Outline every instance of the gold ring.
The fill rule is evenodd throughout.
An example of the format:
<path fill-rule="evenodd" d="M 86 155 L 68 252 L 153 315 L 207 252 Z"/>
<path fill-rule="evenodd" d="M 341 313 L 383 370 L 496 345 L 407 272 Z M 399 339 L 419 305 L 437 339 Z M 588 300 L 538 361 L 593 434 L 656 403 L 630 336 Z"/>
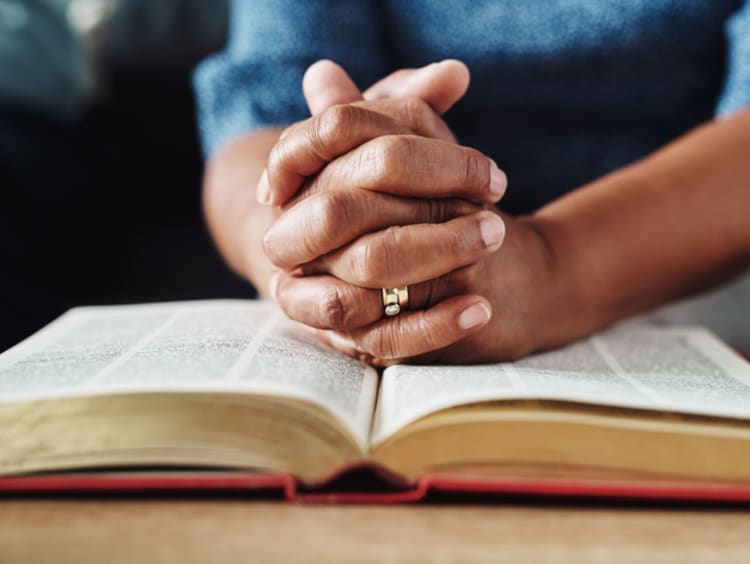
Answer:
<path fill-rule="evenodd" d="M 384 314 L 389 317 L 396 316 L 404 309 L 408 307 L 409 301 L 408 286 L 401 287 L 389 289 L 390 288 L 382 288 L 382 298 L 384 309 Z"/>

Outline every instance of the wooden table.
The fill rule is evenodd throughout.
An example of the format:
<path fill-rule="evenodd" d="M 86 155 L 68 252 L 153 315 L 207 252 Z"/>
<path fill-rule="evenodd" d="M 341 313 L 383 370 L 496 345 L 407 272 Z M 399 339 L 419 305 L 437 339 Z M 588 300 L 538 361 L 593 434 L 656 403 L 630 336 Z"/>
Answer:
<path fill-rule="evenodd" d="M 705 562 L 750 564 L 750 513 L 738 511 L 681 510 L 515 505 L 482 506 L 438 505 L 375 507 L 352 506 L 305 506 L 253 501 L 174 501 L 21 500 L 0 502 L 0 564 L 48 562 L 61 564 L 178 562 L 182 563 L 297 562 L 334 563 L 401 562 L 496 562 L 519 563 L 569 562 L 580 564 L 591 562 L 624 562 L 642 564 Z"/>

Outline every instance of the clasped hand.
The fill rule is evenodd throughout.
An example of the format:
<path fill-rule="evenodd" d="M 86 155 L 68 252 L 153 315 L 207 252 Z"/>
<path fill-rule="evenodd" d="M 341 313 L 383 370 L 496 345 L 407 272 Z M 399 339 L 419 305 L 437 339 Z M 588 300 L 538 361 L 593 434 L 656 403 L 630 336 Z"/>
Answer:
<path fill-rule="evenodd" d="M 439 114 L 464 95 L 469 75 L 460 63 L 449 62 L 391 75 L 361 95 L 340 68 L 327 61 L 312 66 L 305 77 L 305 92 L 314 117 L 287 128 L 273 149 L 258 187 L 258 200 L 283 210 L 264 237 L 264 250 L 278 269 L 270 284 L 272 295 L 288 316 L 318 330 L 318 334 L 332 346 L 377 365 L 405 362 L 475 362 L 513 359 L 555 344 L 560 334 L 546 330 L 549 319 L 563 313 L 558 264 L 542 228 L 530 218 L 513 219 L 494 208 L 505 192 L 506 178 L 493 161 L 475 149 L 460 146 Z M 409 285 L 410 308 L 394 318 L 384 318 L 380 288 L 390 288 Z"/>

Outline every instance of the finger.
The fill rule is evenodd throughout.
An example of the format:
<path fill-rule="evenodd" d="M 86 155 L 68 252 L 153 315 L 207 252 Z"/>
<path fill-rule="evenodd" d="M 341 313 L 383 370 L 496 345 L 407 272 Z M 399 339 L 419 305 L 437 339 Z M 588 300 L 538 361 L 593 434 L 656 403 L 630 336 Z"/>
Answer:
<path fill-rule="evenodd" d="M 340 157 L 325 167 L 311 183 L 312 190 L 322 191 L 346 188 L 361 188 L 402 197 L 435 198 L 459 197 L 480 204 L 493 204 L 502 198 L 508 181 L 493 161 L 475 149 L 456 145 L 439 140 L 409 135 L 387 135 L 372 140 Z"/>
<path fill-rule="evenodd" d="M 416 134 L 455 143 L 456 139 L 451 130 L 440 116 L 434 111 L 430 105 L 419 97 L 410 96 L 401 98 L 386 98 L 368 101 L 356 102 L 352 105 L 366 108 L 390 117 L 399 123 L 407 127 Z"/>
<path fill-rule="evenodd" d="M 460 199 L 407 199 L 365 190 L 331 190 L 316 192 L 283 212 L 267 231 L 263 239 L 264 251 L 276 266 L 287 269 L 313 261 L 351 242 L 365 234 L 393 226 L 427 223 L 437 224 L 479 211 L 478 207 Z"/>
<path fill-rule="evenodd" d="M 380 100 L 363 104 L 332 106 L 314 117 L 285 130 L 269 155 L 267 167 L 258 183 L 257 196 L 260 203 L 273 206 L 284 205 L 298 191 L 305 179 L 321 170 L 327 163 L 369 141 L 382 136 L 413 133 L 455 143 L 455 139 L 449 128 L 426 103 L 415 97 L 401 100 Z"/>
<path fill-rule="evenodd" d="M 332 348 L 352 357 L 359 358 L 367 363 L 367 359 L 362 357 L 360 352 L 357 347 L 356 343 L 347 335 L 335 331 L 311 328 L 311 330 L 316 337 Z"/>
<path fill-rule="evenodd" d="M 396 364 L 412 363 L 417 364 L 440 364 L 445 351 L 449 351 L 452 347 L 449 346 L 449 347 L 413 357 L 394 359 L 385 359 L 373 357 L 372 355 L 361 349 L 347 333 L 330 330 L 326 330 L 311 328 L 307 328 L 313 336 L 331 348 L 349 356 L 356 358 L 365 363 L 377 367 L 387 367 Z M 460 345 L 460 341 L 452 346 Z"/>
<path fill-rule="evenodd" d="M 384 318 L 384 307 L 380 289 L 371 289 L 353 285 L 329 275 L 307 276 L 298 276 L 285 271 L 278 271 L 272 278 L 269 284 L 271 295 L 288 317 L 311 327 L 328 330 L 344 331 L 370 325 Z M 409 286 L 409 309 L 414 311 L 426 309 L 447 298 L 466 293 L 466 285 L 460 273 L 452 273 L 446 276 Z"/>
<path fill-rule="evenodd" d="M 368 326 L 352 330 L 348 332 L 357 350 L 377 359 L 394 361 L 426 354 L 449 346 L 465 338 L 485 326 L 492 318 L 492 309 L 490 303 L 481 296 L 471 295 L 462 295 L 447 299 L 424 311 L 411 311 L 402 313 L 392 318 L 384 319 Z"/>
<path fill-rule="evenodd" d="M 470 74 L 466 64 L 456 60 L 447 60 L 429 65 L 418 69 L 405 69 L 397 71 L 377 82 L 364 92 L 364 100 L 374 100 L 384 98 L 395 98 L 416 97 L 421 99 L 431 106 L 436 113 L 441 114 L 445 112 L 464 96 L 468 88 L 470 80 Z"/>
<path fill-rule="evenodd" d="M 505 227 L 501 217 L 490 211 L 482 211 L 466 216 L 457 218 L 442 224 L 421 224 L 389 227 L 385 230 L 363 236 L 347 246 L 302 267 L 305 273 L 328 273 L 340 279 L 355 285 L 370 288 L 390 288 L 422 282 L 436 278 L 475 262 L 499 249 L 505 234 Z"/>
<path fill-rule="evenodd" d="M 368 353 L 360 348 L 358 344 L 346 333 L 329 330 L 324 330 L 312 328 L 308 328 L 312 335 L 320 341 L 331 348 L 349 356 L 358 359 L 362 362 L 373 366 L 383 368 L 397 364 L 445 364 L 446 352 L 461 345 L 461 340 L 451 346 L 424 354 L 406 358 L 387 359 L 377 358 Z"/>
<path fill-rule="evenodd" d="M 308 68 L 303 78 L 303 90 L 307 103 L 312 115 L 318 114 L 331 106 L 339 104 L 347 104 L 364 99 L 360 91 L 342 67 L 330 60 L 319 60 Z"/>
<path fill-rule="evenodd" d="M 268 163 L 258 188 L 258 198 L 261 203 L 276 206 L 285 204 L 299 189 L 307 177 L 316 173 L 329 162 L 370 140 L 384 135 L 413 133 L 410 129 L 382 113 L 351 105 L 338 105 L 329 108 L 315 116 L 286 130 L 269 154 Z"/>
<path fill-rule="evenodd" d="M 383 317 L 383 301 L 377 301 L 374 291 L 357 287 L 327 275 L 315 276 L 296 276 L 286 271 L 278 271 L 270 285 L 273 290 L 273 298 L 289 318 L 315 328 L 343 330 L 367 325 Z"/>
<path fill-rule="evenodd" d="M 346 139 L 341 137 L 341 132 L 352 125 L 345 119 L 362 117 L 342 109 L 336 109 L 337 105 L 348 104 L 363 99 L 358 89 L 342 68 L 331 61 L 323 60 L 311 65 L 303 80 L 303 89 L 313 116 L 330 109 L 333 115 L 307 124 L 313 131 L 295 126 L 286 130 L 280 138 L 280 147 L 272 152 L 272 157 L 282 156 L 276 170 L 263 172 L 257 188 L 257 199 L 262 204 L 276 206 L 283 205 L 300 188 L 304 177 L 315 173 L 330 160 L 363 142 L 363 138 Z M 444 111 L 462 96 L 468 86 L 468 69 L 459 61 L 446 61 L 417 71 L 397 71 L 370 92 L 375 97 L 402 82 L 403 100 L 378 100 L 358 103 L 396 121 L 400 127 L 389 133 L 403 132 L 404 127 L 415 133 L 456 143 L 454 135 L 432 108 Z M 340 144 L 341 148 L 327 147 L 326 140 Z M 307 146 L 306 141 L 323 142 L 321 146 Z M 315 127 L 326 126 L 323 132 L 316 133 Z M 408 72 L 411 80 L 398 80 Z M 386 133 L 372 131 L 370 138 Z M 285 161 L 290 161 L 291 169 L 284 168 Z M 295 152 L 294 148 L 304 151 L 302 157 Z M 295 131 L 298 135 L 292 139 L 288 139 Z M 300 170 L 293 168 L 296 162 Z"/>

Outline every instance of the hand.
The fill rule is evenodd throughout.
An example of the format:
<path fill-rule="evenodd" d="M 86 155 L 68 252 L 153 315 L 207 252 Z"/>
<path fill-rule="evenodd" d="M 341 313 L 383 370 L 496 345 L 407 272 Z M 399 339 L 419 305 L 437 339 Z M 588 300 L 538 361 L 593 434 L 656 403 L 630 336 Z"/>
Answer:
<path fill-rule="evenodd" d="M 414 99 L 373 101 L 354 106 L 336 106 L 287 130 L 270 155 L 267 175 L 284 199 L 305 177 L 325 167 L 305 188 L 303 201 L 294 203 L 272 226 L 264 238 L 266 253 L 279 268 L 291 269 L 302 264 L 307 274 L 327 271 L 343 279 L 350 273 L 349 281 L 361 286 L 386 287 L 397 274 L 400 284 L 413 284 L 428 280 L 472 263 L 501 246 L 504 225 L 497 215 L 448 196 L 459 196 L 476 202 L 495 203 L 505 190 L 505 178 L 494 163 L 476 151 L 447 142 L 415 136 L 405 124 L 422 134 L 452 139 L 450 132 L 427 104 Z M 342 281 L 330 276 L 314 278 L 318 299 L 303 299 L 294 311 L 281 301 L 289 316 L 316 327 L 339 328 L 372 322 L 382 316 L 379 310 L 373 320 L 370 310 L 348 315 L 340 295 L 348 291 Z M 399 263 L 409 266 L 388 273 L 389 256 L 403 248 Z M 357 239 L 357 243 L 329 256 L 325 255 Z M 314 90 L 306 88 L 308 99 L 314 99 Z M 424 197 L 406 199 L 395 195 Z M 378 88 L 388 85 L 385 79 Z"/>
<path fill-rule="evenodd" d="M 333 287 L 328 276 L 295 276 L 287 272 L 278 273 L 274 295 L 290 316 L 319 327 L 335 327 L 337 331 L 317 331 L 321 338 L 343 352 L 379 366 L 408 362 L 463 363 L 505 361 L 520 358 L 534 351 L 561 345 L 583 334 L 574 292 L 575 286 L 567 281 L 542 228 L 529 218 L 515 219 L 503 216 L 507 231 L 502 248 L 466 266 L 429 281 L 409 286 L 411 307 L 394 318 L 384 318 L 380 290 L 365 288 L 355 284 L 347 268 L 333 264 L 345 254 L 330 259 L 332 269 L 336 269 L 341 277 Z M 398 285 L 395 277 L 387 279 L 389 287 Z"/>
<path fill-rule="evenodd" d="M 282 131 L 276 127 L 250 133 L 233 142 L 212 156 L 207 163 L 203 193 L 203 203 L 207 225 L 222 255 L 236 273 L 252 282 L 259 292 L 268 295 L 270 277 L 277 269 L 267 257 L 262 244 L 263 235 L 280 213 L 280 208 L 259 205 L 256 200 L 255 190 L 249 191 L 248 187 L 256 187 L 267 163 L 270 151 L 277 142 Z M 313 65 L 305 77 L 305 93 L 312 112 L 316 114 L 331 104 L 347 103 L 395 95 L 421 98 L 436 112 L 443 112 L 462 95 L 468 85 L 468 74 L 464 66 L 456 62 L 447 61 L 414 71 L 400 71 L 384 79 L 362 94 L 343 71 L 333 63 L 323 62 Z M 396 84 L 393 80 L 396 76 L 404 79 Z M 448 137 L 453 138 L 445 127 Z"/>
<path fill-rule="evenodd" d="M 482 171 L 477 164 L 462 167 L 457 159 L 480 161 L 486 157 L 450 145 L 451 140 L 428 105 L 402 100 L 386 100 L 350 106 L 338 106 L 288 130 L 272 153 L 268 171 L 281 202 L 301 186 L 306 176 L 320 172 L 304 190 L 305 200 L 293 202 L 265 235 L 265 248 L 277 266 L 288 270 L 302 264 L 303 278 L 282 270 L 271 283 L 273 295 L 290 317 L 321 329 L 335 329 L 339 332 L 320 331 L 322 337 L 348 354 L 356 354 L 375 364 L 434 359 L 452 363 L 517 357 L 537 347 L 539 332 L 523 332 L 518 319 L 533 319 L 524 313 L 529 299 L 514 300 L 516 315 L 507 315 L 478 331 L 491 320 L 492 302 L 520 287 L 534 295 L 533 287 L 545 279 L 550 260 L 543 237 L 523 222 L 514 222 L 516 262 L 504 251 L 494 254 L 502 239 L 502 222 L 497 214 L 445 196 L 459 196 L 477 202 L 487 202 L 487 179 L 454 178 L 457 171 Z M 409 283 L 412 309 L 395 319 L 384 320 L 379 287 L 392 287 Z M 409 150 L 410 160 L 398 159 L 403 151 L 383 151 L 387 158 L 364 158 L 362 151 L 376 152 L 398 134 L 418 148 Z M 507 333 L 508 322 L 517 328 L 501 347 L 496 346 L 496 334 Z M 416 123 L 419 134 L 446 139 L 440 144 L 408 135 Z M 538 272 L 531 277 L 523 258 L 538 257 Z M 421 161 L 435 164 L 422 167 L 423 177 L 410 168 Z M 374 175 L 368 162 L 386 162 Z M 487 280 L 508 280 L 503 289 Z M 410 199 L 390 195 L 398 193 L 422 198 Z M 497 270 L 506 268 L 511 272 L 498 277 Z M 315 94 L 305 88 L 309 100 Z"/>
<path fill-rule="evenodd" d="M 342 68 L 329 61 L 320 61 L 309 68 L 304 77 L 303 87 L 313 118 L 291 126 L 282 133 L 280 141 L 269 156 L 269 165 L 262 176 L 257 189 L 258 202 L 272 206 L 283 206 L 299 190 L 306 178 L 320 171 L 327 163 L 377 136 L 415 134 L 456 144 L 455 137 L 439 116 L 461 98 L 468 87 L 469 77 L 467 67 L 457 61 L 448 60 L 415 70 L 400 70 L 378 82 L 362 94 Z"/>
<path fill-rule="evenodd" d="M 285 202 L 312 176 L 298 198 L 305 198 L 304 203 L 293 200 L 286 205 L 286 210 L 265 235 L 264 246 L 267 254 L 279 268 L 291 268 L 323 258 L 325 254 L 363 235 L 394 226 L 444 222 L 482 209 L 453 199 L 459 197 L 479 204 L 494 203 L 502 197 L 507 183 L 504 175 L 492 161 L 477 151 L 456 145 L 449 129 L 427 103 L 414 97 L 401 100 L 386 99 L 331 107 L 312 117 L 287 129 L 271 152 L 259 189 L 264 201 Z M 443 229 L 421 226 L 400 231 L 399 237 L 413 237 L 410 232 L 433 232 L 437 238 L 428 243 L 434 249 L 436 243 L 452 243 L 455 254 L 431 264 L 432 271 L 421 269 L 422 275 L 439 275 L 478 259 L 479 247 L 474 246 L 478 230 L 468 226 L 466 221 L 458 221 Z M 375 243 L 394 235 L 393 231 L 371 236 Z M 306 92 L 315 108 L 316 93 L 308 85 Z M 421 247 L 415 246 L 411 253 L 416 257 L 426 257 Z M 501 236 L 493 235 L 497 240 L 489 243 L 490 247 L 499 245 Z M 467 229 L 472 233 L 457 241 Z M 408 277 L 412 283 L 422 279 Z M 377 245 L 360 247 L 365 250 Z M 316 75 L 310 70 L 307 77 Z"/>
<path fill-rule="evenodd" d="M 479 204 L 492 204 L 500 199 L 506 187 L 505 176 L 492 161 L 477 151 L 444 141 L 415 135 L 398 122 L 373 110 L 384 105 L 371 101 L 366 107 L 337 106 L 293 127 L 272 150 L 267 170 L 277 193 L 286 194 L 304 178 L 322 168 L 305 186 L 302 200 L 293 200 L 264 236 L 264 247 L 269 257 L 280 268 L 290 268 L 322 258 L 326 254 L 363 235 L 392 226 L 444 222 L 468 213 L 479 213 L 480 207 L 456 201 L 456 197 Z M 421 225 L 403 229 L 399 236 L 410 237 L 409 232 L 432 231 L 437 238 L 431 244 L 453 243 L 452 250 L 459 252 L 476 237 L 453 241 L 463 233 L 457 225 L 438 229 Z M 414 121 L 425 123 L 434 115 L 428 107 L 405 101 L 388 101 L 392 115 L 407 108 Z M 455 260 L 476 260 L 477 256 L 465 258 L 456 253 L 446 265 L 452 269 L 468 263 Z M 392 233 L 370 235 L 370 239 L 381 240 Z M 424 256 L 421 248 L 414 247 L 415 256 Z M 448 272 L 435 265 L 440 274 Z"/>

